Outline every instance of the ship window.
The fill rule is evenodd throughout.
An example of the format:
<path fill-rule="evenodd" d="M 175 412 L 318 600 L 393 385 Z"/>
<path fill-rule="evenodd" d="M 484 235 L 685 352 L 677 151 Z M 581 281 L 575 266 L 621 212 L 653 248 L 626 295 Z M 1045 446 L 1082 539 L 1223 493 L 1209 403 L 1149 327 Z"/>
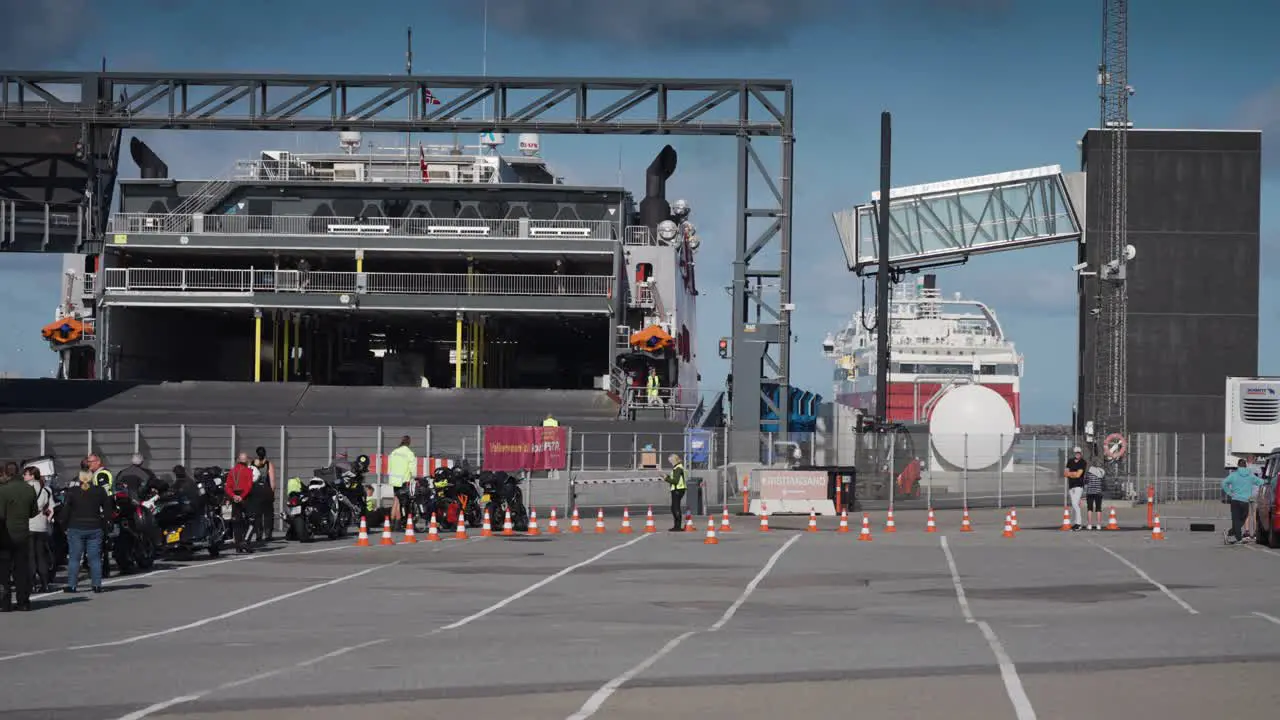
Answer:
<path fill-rule="evenodd" d="M 1018 373 L 1018 365 L 1009 363 L 1001 363 L 999 364 L 983 364 L 981 367 L 981 375 L 987 375 L 1016 376 Z"/>

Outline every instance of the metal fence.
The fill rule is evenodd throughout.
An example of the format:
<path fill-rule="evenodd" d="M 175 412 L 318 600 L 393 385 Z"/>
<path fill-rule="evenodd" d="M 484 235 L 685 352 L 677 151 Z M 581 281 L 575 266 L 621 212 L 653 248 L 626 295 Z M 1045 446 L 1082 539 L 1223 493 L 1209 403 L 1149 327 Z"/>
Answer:
<path fill-rule="evenodd" d="M 617 223 L 608 220 L 538 219 L 395 218 L 381 217 L 371 218 L 271 215 L 116 213 L 109 219 L 108 232 L 122 234 L 171 234 L 175 233 L 265 236 L 270 235 L 317 235 L 334 236 L 367 235 L 457 238 L 546 239 L 550 238 L 617 240 Z"/>
<path fill-rule="evenodd" d="M 233 269 L 153 268 L 112 268 L 101 272 L 102 290 L 113 293 L 184 292 L 230 292 L 333 293 L 489 295 L 606 297 L 612 294 L 614 283 L 613 276 L 540 274 L 532 275 L 493 274 L 356 272 Z M 97 276 L 86 274 L 85 289 L 91 292 Z"/>

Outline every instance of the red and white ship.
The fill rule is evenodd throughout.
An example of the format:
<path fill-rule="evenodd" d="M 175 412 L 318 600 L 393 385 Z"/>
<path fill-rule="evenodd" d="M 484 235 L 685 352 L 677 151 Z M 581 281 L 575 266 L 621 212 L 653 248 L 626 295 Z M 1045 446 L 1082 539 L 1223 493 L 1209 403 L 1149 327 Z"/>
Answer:
<path fill-rule="evenodd" d="M 888 421 L 928 425 L 935 445 L 949 445 L 961 442 L 961 436 L 979 434 L 997 439 L 990 451 L 1004 455 L 1020 426 L 1020 382 L 1024 361 L 1006 336 L 994 312 L 984 303 L 957 295 L 946 300 L 936 286 L 936 275 L 923 275 L 915 283 L 896 286 L 890 304 L 891 360 L 888 385 Z M 876 355 L 877 336 L 874 307 L 856 313 L 847 327 L 824 340 L 824 354 L 835 362 L 835 402 L 869 414 L 874 413 L 877 368 Z M 966 461 L 951 464 L 972 468 L 998 459 L 973 457 L 978 448 L 970 444 Z"/>

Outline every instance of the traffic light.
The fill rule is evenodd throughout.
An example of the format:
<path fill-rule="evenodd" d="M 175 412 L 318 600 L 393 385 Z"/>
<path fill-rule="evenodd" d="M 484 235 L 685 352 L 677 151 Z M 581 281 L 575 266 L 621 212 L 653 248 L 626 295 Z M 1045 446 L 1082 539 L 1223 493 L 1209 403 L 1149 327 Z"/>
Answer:
<path fill-rule="evenodd" d="M 726 338 L 720 338 L 718 345 L 718 349 L 719 357 L 726 360 L 729 356 L 729 340 Z"/>

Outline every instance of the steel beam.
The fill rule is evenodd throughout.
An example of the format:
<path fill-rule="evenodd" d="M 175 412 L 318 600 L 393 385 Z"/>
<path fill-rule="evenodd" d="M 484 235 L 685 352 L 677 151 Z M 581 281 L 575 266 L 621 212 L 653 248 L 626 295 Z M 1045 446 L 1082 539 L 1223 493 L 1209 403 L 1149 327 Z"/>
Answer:
<path fill-rule="evenodd" d="M 210 73 L 121 73 L 0 70 L 0 125 L 54 126 L 79 123 L 108 128 L 320 131 L 362 130 L 396 132 L 534 132 L 543 133 L 785 136 L 791 134 L 790 81 L 726 79 L 538 78 L 450 76 L 310 75 Z"/>

